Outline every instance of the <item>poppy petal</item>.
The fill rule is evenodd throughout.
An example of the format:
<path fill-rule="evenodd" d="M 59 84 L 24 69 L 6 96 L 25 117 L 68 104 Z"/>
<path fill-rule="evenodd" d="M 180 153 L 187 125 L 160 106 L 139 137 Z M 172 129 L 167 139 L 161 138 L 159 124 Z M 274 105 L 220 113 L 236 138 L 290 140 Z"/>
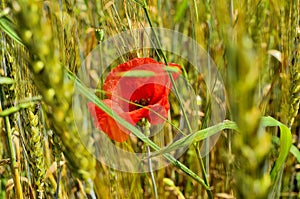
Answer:
<path fill-rule="evenodd" d="M 124 63 L 123 63 L 119 65 L 111 71 L 105 80 L 103 87 L 103 91 L 104 89 L 107 93 L 107 95 L 110 99 L 112 91 L 114 91 L 120 79 L 123 78 L 125 78 L 120 75 L 123 72 L 129 71 L 139 66 L 154 64 L 158 64 L 158 62 L 151 58 L 136 58 Z"/>
<path fill-rule="evenodd" d="M 94 119 L 94 124 L 98 129 L 102 131 L 106 134 L 112 139 L 118 142 L 122 142 L 127 140 L 130 132 L 124 127 L 123 127 L 115 121 L 115 119 L 106 114 L 106 113 L 93 103 L 89 101 L 88 106 L 88 108 L 91 115 Z M 107 99 L 102 101 L 115 112 L 128 121 L 130 121 L 129 116 L 129 114 L 126 118 L 126 114 L 124 114 L 121 108 L 116 105 L 112 103 L 112 101 Z"/>
<path fill-rule="evenodd" d="M 108 98 L 111 98 L 112 93 L 118 94 L 122 98 L 128 99 L 135 90 L 140 87 L 147 84 L 153 84 L 164 85 L 169 88 L 171 86 L 171 82 L 169 78 L 168 73 L 164 70 L 165 64 L 158 62 L 151 58 L 136 58 L 124 63 L 119 65 L 111 71 L 105 80 L 103 88 L 107 93 Z M 139 71 L 145 70 L 151 72 L 155 74 L 154 76 L 146 77 L 132 77 L 122 76 L 123 72 L 134 71 L 136 70 Z M 177 73 L 171 73 L 175 81 L 181 72 L 181 67 L 178 65 L 170 62 L 169 67 L 177 67 L 179 72 Z"/>

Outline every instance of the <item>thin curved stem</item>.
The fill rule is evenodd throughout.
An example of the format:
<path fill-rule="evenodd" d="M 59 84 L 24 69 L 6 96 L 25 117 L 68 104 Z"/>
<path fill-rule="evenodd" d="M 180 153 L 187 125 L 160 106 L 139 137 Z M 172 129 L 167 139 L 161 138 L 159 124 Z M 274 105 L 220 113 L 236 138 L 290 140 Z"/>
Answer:
<path fill-rule="evenodd" d="M 152 167 L 152 163 L 151 159 L 152 158 L 148 158 L 148 162 L 149 170 L 150 174 L 153 187 L 155 199 L 158 199 L 158 193 L 156 184 L 154 175 Z M 150 146 L 149 148 L 149 146 L 145 147 L 147 148 L 147 153 L 149 157 L 151 156 Z"/>
<path fill-rule="evenodd" d="M 209 180 L 207 175 L 205 171 L 206 171 L 205 168 L 201 155 L 201 153 L 199 147 L 197 145 L 199 144 L 194 144 L 194 147 L 197 153 L 197 157 L 201 167 L 202 175 L 203 175 L 205 184 L 209 187 L 210 187 Z M 209 199 L 213 199 L 213 196 L 211 190 L 207 190 L 207 192 Z"/>
<path fill-rule="evenodd" d="M 154 194 L 154 198 L 157 199 L 158 199 L 158 195 L 157 188 L 154 175 L 152 166 L 152 162 L 151 158 L 148 158 L 148 162 L 149 170 L 151 178 Z M 150 136 L 150 124 L 148 120 L 144 118 L 143 118 L 141 122 L 142 127 L 143 131 L 144 135 L 148 137 Z M 151 157 L 151 153 L 149 145 L 147 145 L 146 148 L 148 156 L 149 157 Z"/>

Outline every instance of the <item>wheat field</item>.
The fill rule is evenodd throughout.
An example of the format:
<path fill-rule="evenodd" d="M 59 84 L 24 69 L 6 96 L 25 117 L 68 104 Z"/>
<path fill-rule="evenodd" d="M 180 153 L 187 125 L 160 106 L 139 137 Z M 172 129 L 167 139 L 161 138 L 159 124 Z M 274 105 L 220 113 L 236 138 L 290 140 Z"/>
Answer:
<path fill-rule="evenodd" d="M 52 1 L 34 0 L 1 0 L 0 21 L 0 181 L 0 199 L 87 198 L 142 198 L 191 199 L 195 198 L 220 199 L 293 199 L 300 198 L 300 116 L 299 112 L 300 94 L 300 0 L 226 0 L 65 0 Z M 127 69 L 136 64 L 137 60 L 148 62 L 139 70 Z M 127 98 L 129 88 L 134 89 L 132 95 L 141 98 Z M 116 72 L 122 63 L 125 67 L 120 73 Z M 119 108 L 126 104 L 130 109 Z M 119 86 L 122 90 L 112 89 Z M 140 87 L 141 81 L 146 86 Z"/>

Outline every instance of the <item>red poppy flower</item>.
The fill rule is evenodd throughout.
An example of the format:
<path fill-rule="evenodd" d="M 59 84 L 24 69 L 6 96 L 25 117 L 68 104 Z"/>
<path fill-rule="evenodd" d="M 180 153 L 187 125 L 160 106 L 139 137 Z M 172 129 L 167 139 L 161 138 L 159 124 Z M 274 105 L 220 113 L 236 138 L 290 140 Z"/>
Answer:
<path fill-rule="evenodd" d="M 104 103 L 110 107 L 114 112 L 118 114 L 133 125 L 134 125 L 143 118 L 146 118 L 152 125 L 163 124 L 170 107 L 168 100 L 168 96 L 171 88 L 171 81 L 168 74 L 165 69 L 165 65 L 150 58 L 136 58 L 119 65 L 110 72 L 103 85 L 103 89 L 107 94 L 108 99 L 104 100 Z M 92 103 L 88 103 L 88 107 L 90 112 L 94 119 L 95 126 L 103 131 L 112 139 L 119 142 L 125 141 L 128 137 L 130 132 L 119 124 L 98 107 Z M 175 81 L 179 75 L 181 67 L 176 64 L 169 64 L 168 66 L 177 70 L 172 75 Z"/>
<path fill-rule="evenodd" d="M 108 115 L 92 102 L 89 102 L 88 105 L 89 110 L 91 115 L 94 119 L 94 123 L 96 127 L 104 132 L 112 139 L 118 142 L 122 142 L 127 140 L 130 132 L 124 127 L 121 127 L 123 126 L 117 124 L 117 123 L 113 118 Z M 106 99 L 102 101 L 116 113 L 120 115 L 124 120 L 130 121 L 129 116 L 126 112 L 124 112 L 115 102 L 114 104 L 112 100 Z"/>

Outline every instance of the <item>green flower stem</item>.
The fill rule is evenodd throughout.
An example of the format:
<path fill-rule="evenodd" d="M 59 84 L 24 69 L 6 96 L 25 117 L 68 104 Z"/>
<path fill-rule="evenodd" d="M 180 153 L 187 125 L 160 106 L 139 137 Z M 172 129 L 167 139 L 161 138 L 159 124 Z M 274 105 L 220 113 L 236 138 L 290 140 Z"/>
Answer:
<path fill-rule="evenodd" d="M 18 199 L 23 199 L 21 182 L 20 181 L 20 175 L 18 167 L 18 162 L 17 164 L 15 154 L 14 147 L 12 141 L 12 135 L 10 123 L 8 115 L 7 117 L 6 115 L 5 120 L 6 138 L 8 142 L 8 150 L 10 155 L 11 165 L 10 163 L 13 178 L 15 191 Z"/>
<path fill-rule="evenodd" d="M 197 143 L 193 145 L 197 153 L 197 157 L 201 167 L 202 174 L 204 178 L 204 181 L 207 186 L 210 187 L 209 182 L 208 176 L 207 175 L 205 171 L 206 171 L 205 168 L 201 155 L 200 150 L 198 146 L 198 143 Z M 213 196 L 211 190 L 207 190 L 207 192 L 209 199 L 213 199 Z"/>
<path fill-rule="evenodd" d="M 151 178 L 154 194 L 154 198 L 157 199 L 158 199 L 158 193 L 156 184 L 154 175 L 152 167 L 152 162 L 150 157 L 151 155 L 150 147 L 147 144 L 146 148 L 147 152 L 149 159 L 148 157 L 148 162 L 149 170 Z M 150 135 L 150 124 L 148 120 L 144 118 L 142 120 L 142 128 L 144 133 L 146 137 L 149 137 Z"/>
<path fill-rule="evenodd" d="M 162 51 L 161 48 L 162 50 L 161 44 L 156 33 L 152 28 L 153 28 L 152 22 L 147 8 L 147 4 L 145 0 L 141 3 L 137 1 L 136 2 L 141 5 L 146 15 L 146 17 L 153 33 L 155 37 L 157 44 L 159 47 L 158 51 L 161 55 L 163 58 L 166 65 L 169 64 L 165 55 Z M 169 77 L 174 88 L 175 94 L 179 102 L 179 104 L 182 110 L 184 118 L 187 124 L 189 133 L 191 133 L 193 132 L 191 127 L 187 116 L 185 110 L 184 112 L 182 100 L 180 96 L 173 77 L 169 71 L 168 73 Z M 210 199 L 213 199 L 212 194 L 209 188 L 205 190 L 207 190 L 207 193 Z M 207 174 L 206 173 L 204 165 L 203 167 L 201 167 L 203 175 L 207 178 Z M 201 157 L 202 156 L 199 156 L 200 164 L 203 165 L 203 161 Z M 208 187 L 209 187 L 208 180 L 209 179 L 204 180 L 206 181 L 205 186 Z"/>
<path fill-rule="evenodd" d="M 154 192 L 154 195 L 155 199 L 158 199 L 158 193 L 156 184 L 154 175 L 152 167 L 152 163 L 151 158 L 148 158 L 149 171 L 150 173 L 152 183 Z M 151 155 L 150 147 L 148 146 L 146 147 L 148 156 L 152 156 Z"/>
<path fill-rule="evenodd" d="M 172 164 L 181 170 L 189 176 L 195 180 L 203 186 L 208 193 L 211 193 L 210 185 L 209 187 L 202 178 L 201 178 L 187 167 L 172 156 L 169 154 L 164 154 L 164 157 L 171 162 L 172 162 Z M 212 194 L 207 194 L 210 195 Z M 210 199 L 212 199 L 211 197 Z"/>

